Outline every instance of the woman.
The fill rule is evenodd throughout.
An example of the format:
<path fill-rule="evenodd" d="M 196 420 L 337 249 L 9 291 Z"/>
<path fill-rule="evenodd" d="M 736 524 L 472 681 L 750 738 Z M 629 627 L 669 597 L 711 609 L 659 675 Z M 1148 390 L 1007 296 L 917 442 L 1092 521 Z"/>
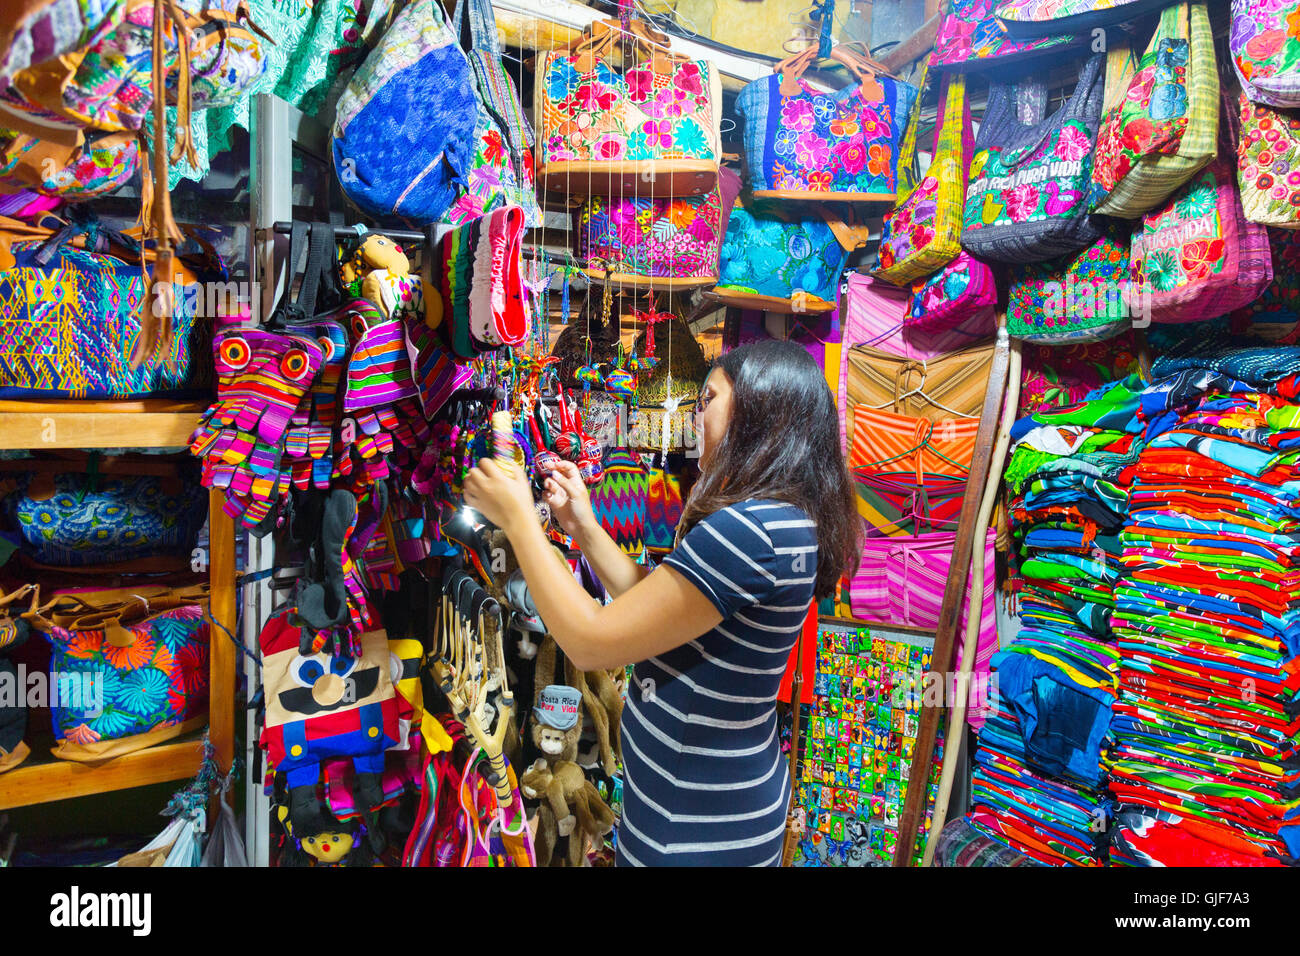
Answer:
<path fill-rule="evenodd" d="M 782 674 L 812 599 L 830 595 L 840 577 L 856 568 L 861 529 L 843 457 L 834 402 L 819 368 L 802 348 L 791 343 L 767 342 L 738 348 L 725 355 L 709 375 L 696 406 L 701 474 L 684 509 L 676 548 L 653 572 L 631 561 L 598 525 L 575 466 L 564 462 L 544 483 L 551 511 L 587 558 L 613 599 L 606 607 L 592 601 L 554 554 L 536 519 L 529 487 L 522 477 L 483 460 L 465 481 L 465 501 L 508 534 L 540 616 L 571 661 L 584 671 L 636 663 L 621 726 L 624 767 L 624 809 L 618 837 L 620 865 L 779 865 L 791 783 L 780 749 L 774 703 Z"/>

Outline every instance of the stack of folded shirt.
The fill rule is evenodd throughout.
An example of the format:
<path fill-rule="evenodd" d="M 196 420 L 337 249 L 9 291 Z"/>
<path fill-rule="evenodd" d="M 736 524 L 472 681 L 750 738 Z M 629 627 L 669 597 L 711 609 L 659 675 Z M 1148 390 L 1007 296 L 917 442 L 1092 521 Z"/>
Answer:
<path fill-rule="evenodd" d="M 1108 625 L 1121 572 L 1119 533 L 1126 519 L 1129 481 L 1142 446 L 1136 416 L 1142 385 L 1135 377 L 1104 386 L 1076 405 L 1037 413 L 1018 422 L 1012 432 L 1015 448 L 1006 475 L 1018 562 L 1014 579 L 1019 592 L 1021 630 L 1013 645 L 993 657 L 995 684 L 994 707 L 980 735 L 973 781 L 971 824 L 1041 862 L 1056 865 L 1100 865 L 1106 861 L 1106 834 L 1110 805 L 1101 766 L 1118 680 L 1118 659 Z"/>
<path fill-rule="evenodd" d="M 1300 405 L 1295 404 L 1294 380 L 1274 384 L 1280 364 L 1244 349 L 1239 359 L 1220 351 L 1202 369 L 1183 356 L 1152 371 L 1174 373 L 1149 388 L 1141 400 L 1146 442 L 1136 466 L 1127 524 L 1121 535 L 1124 578 L 1117 588 L 1113 626 L 1120 656 L 1120 696 L 1115 705 L 1107 767 L 1117 807 L 1111 860 L 1129 865 L 1282 865 L 1300 855 L 1300 756 L 1296 755 L 1300 720 L 1300 450 Z"/>

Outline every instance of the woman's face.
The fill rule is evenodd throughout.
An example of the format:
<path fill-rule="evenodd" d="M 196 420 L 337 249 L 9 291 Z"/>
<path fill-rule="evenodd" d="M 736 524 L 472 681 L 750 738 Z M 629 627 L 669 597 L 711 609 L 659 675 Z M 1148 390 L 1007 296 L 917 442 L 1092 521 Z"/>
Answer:
<path fill-rule="evenodd" d="M 695 411 L 697 435 L 700 447 L 700 469 L 706 470 L 714 452 L 720 443 L 729 423 L 731 413 L 732 381 L 722 369 L 716 367 L 710 374 L 701 392 Z"/>

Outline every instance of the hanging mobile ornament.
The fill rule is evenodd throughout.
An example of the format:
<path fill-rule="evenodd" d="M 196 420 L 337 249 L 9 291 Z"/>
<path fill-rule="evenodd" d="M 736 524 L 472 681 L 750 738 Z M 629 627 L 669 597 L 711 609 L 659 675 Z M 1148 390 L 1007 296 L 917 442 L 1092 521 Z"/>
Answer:
<path fill-rule="evenodd" d="M 630 399 L 635 389 L 636 379 L 632 372 L 627 370 L 624 366 L 625 362 L 624 348 L 620 340 L 615 367 L 606 374 L 605 379 L 606 390 L 620 399 Z"/>

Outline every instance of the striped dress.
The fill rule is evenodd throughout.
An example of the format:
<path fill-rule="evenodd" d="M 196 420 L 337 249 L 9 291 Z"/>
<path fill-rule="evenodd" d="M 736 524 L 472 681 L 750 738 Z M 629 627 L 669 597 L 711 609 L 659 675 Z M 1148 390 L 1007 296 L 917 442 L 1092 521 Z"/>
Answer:
<path fill-rule="evenodd" d="M 697 639 L 635 666 L 621 725 L 624 765 L 623 812 L 617 838 L 619 865 L 744 866 L 779 865 L 790 792 L 788 768 L 780 746 L 775 701 L 787 661 L 813 597 L 817 565 L 816 526 L 800 508 L 773 500 L 748 500 L 722 509 L 699 522 L 664 561 L 702 591 L 724 618 L 720 624 Z"/>

